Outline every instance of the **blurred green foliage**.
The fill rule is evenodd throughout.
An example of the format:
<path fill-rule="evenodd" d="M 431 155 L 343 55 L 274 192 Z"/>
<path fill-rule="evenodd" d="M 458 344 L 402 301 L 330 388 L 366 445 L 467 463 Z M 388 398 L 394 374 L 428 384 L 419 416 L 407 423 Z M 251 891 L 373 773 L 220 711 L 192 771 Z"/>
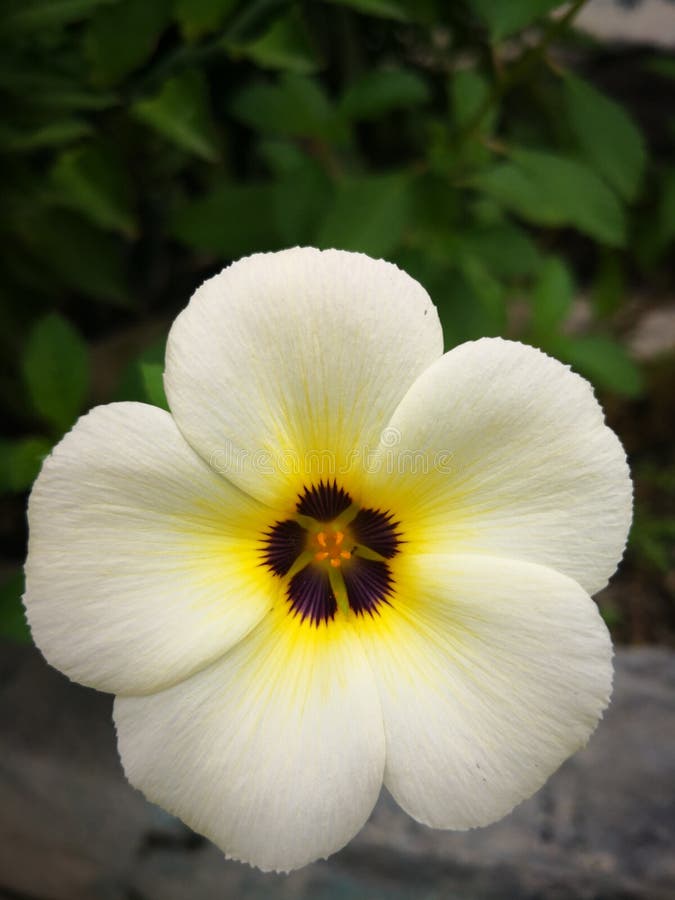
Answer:
<path fill-rule="evenodd" d="M 651 149 L 632 113 L 592 79 L 593 44 L 570 27 L 581 1 L 563 5 L 555 0 L 457 0 L 312 0 L 5 0 L 0 11 L 0 96 L 4 114 L 0 129 L 0 217 L 2 266 L 0 335 L 7 368 L 0 387 L 9 434 L 0 445 L 0 488 L 9 495 L 28 489 L 45 454 L 91 403 L 126 398 L 166 405 L 161 382 L 163 340 L 171 318 L 202 279 L 242 254 L 300 244 L 357 250 L 394 260 L 424 284 L 439 307 L 448 346 L 480 336 L 501 334 L 529 341 L 574 366 L 610 397 L 641 397 L 645 375 L 627 353 L 616 324 L 630 276 L 645 276 L 663 264 L 675 243 L 675 168 L 669 160 L 675 133 Z M 591 296 L 590 319 L 581 333 L 571 326 L 581 273 Z M 644 69 L 667 82 L 675 77 L 673 60 L 652 54 Z M 659 528 L 647 526 L 639 539 L 659 559 Z M 138 334 L 131 348 L 115 350 L 114 335 Z M 18 594 L 20 581 L 13 573 L 3 588 L 3 598 Z M 16 608 L 10 604 L 5 630 L 17 635 Z"/>

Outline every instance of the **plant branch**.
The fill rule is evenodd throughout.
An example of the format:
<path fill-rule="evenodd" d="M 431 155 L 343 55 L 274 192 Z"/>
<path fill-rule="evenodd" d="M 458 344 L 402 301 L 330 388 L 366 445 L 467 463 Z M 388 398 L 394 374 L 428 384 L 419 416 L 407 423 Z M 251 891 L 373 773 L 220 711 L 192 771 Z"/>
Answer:
<path fill-rule="evenodd" d="M 551 20 L 548 25 L 540 42 L 535 46 L 526 51 L 502 78 L 496 82 L 492 90 L 465 128 L 461 130 L 457 138 L 457 145 L 461 146 L 476 135 L 486 117 L 497 102 L 510 90 L 517 84 L 521 82 L 542 59 L 551 43 L 567 28 L 588 0 L 574 0 L 565 14 L 558 19 Z"/>

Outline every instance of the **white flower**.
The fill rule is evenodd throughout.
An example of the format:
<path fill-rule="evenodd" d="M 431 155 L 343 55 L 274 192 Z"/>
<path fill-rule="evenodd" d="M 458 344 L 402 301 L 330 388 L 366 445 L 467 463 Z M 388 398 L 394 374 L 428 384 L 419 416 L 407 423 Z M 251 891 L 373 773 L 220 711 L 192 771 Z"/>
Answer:
<path fill-rule="evenodd" d="M 204 284 L 174 324 L 168 341 L 165 381 L 172 414 L 143 404 L 121 403 L 97 408 L 78 422 L 47 459 L 30 498 L 26 606 L 35 641 L 52 664 L 79 682 L 117 694 L 114 711 L 122 762 L 130 782 L 237 858 L 267 869 L 290 870 L 340 849 L 367 821 L 383 782 L 411 817 L 435 827 L 462 829 L 491 823 L 534 792 L 592 733 L 611 693 L 611 644 L 590 594 L 603 587 L 622 554 L 631 516 L 631 488 L 625 457 L 586 381 L 534 348 L 494 338 L 467 343 L 443 355 L 439 318 L 423 288 L 394 266 L 353 253 L 295 249 L 243 259 Z"/>

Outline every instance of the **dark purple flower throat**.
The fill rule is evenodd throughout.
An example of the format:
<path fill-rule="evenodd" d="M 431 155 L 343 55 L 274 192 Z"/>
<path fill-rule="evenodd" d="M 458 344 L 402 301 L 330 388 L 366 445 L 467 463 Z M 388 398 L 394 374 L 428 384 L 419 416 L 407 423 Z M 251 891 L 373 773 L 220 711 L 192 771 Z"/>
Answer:
<path fill-rule="evenodd" d="M 263 563 L 278 577 L 287 579 L 287 597 L 294 614 L 316 625 L 332 620 L 338 609 L 358 615 L 374 615 L 382 604 L 389 604 L 393 591 L 393 579 L 389 562 L 399 551 L 401 540 L 399 525 L 389 512 L 378 509 L 359 508 L 337 482 L 322 482 L 305 490 L 298 498 L 295 517 L 276 522 L 264 535 Z"/>

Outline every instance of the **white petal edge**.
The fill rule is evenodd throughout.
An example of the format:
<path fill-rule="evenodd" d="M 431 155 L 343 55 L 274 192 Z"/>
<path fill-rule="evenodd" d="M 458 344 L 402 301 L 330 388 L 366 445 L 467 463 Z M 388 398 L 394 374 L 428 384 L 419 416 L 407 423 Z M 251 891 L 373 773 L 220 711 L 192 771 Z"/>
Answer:
<path fill-rule="evenodd" d="M 380 708 L 372 676 L 354 630 L 339 621 L 319 627 L 299 624 L 281 605 L 222 660 L 183 683 L 154 696 L 117 698 L 113 709 L 121 758 L 127 778 L 146 795 L 216 843 L 227 856 L 267 870 L 289 871 L 339 850 L 365 824 L 381 789 L 384 761 L 384 738 Z"/>
<path fill-rule="evenodd" d="M 389 422 L 390 447 L 383 448 L 384 457 L 373 462 L 372 489 L 381 491 L 385 505 L 410 526 L 410 552 L 477 552 L 540 563 L 570 576 L 592 594 L 604 587 L 622 556 L 632 517 L 632 487 L 625 453 L 616 435 L 605 425 L 603 414 L 589 383 L 558 361 L 527 345 L 489 338 L 457 346 L 426 370 L 411 388 Z"/>
<path fill-rule="evenodd" d="M 610 698 L 612 677 L 611 642 L 595 604 L 575 582 L 545 567 L 511 560 L 474 556 L 431 556 L 409 558 L 398 580 L 395 604 L 360 633 L 379 688 L 387 743 L 385 784 L 396 800 L 414 819 L 434 827 L 460 829 L 487 825 L 508 813 L 516 804 L 533 794 L 564 760 L 587 742 Z"/>
<path fill-rule="evenodd" d="M 414 379 L 443 352 L 442 333 L 436 310 L 422 286 L 392 264 L 345 251 L 296 248 L 275 253 L 258 254 L 238 261 L 202 285 L 172 326 L 167 347 L 165 386 L 171 410 L 186 439 L 210 464 L 257 498 L 280 506 L 296 495 L 299 483 L 324 480 L 353 465 L 356 453 L 367 453 L 377 446 L 381 430 Z"/>
<path fill-rule="evenodd" d="M 189 446 L 166 411 L 139 403 L 120 403 L 96 408 L 77 423 L 46 459 L 29 500 L 29 542 L 24 603 L 34 640 L 49 662 L 77 682 L 114 693 L 144 693 L 178 681 L 211 662 L 243 637 L 275 602 L 271 577 L 261 574 L 259 534 L 269 522 L 270 512 L 213 472 Z"/>

